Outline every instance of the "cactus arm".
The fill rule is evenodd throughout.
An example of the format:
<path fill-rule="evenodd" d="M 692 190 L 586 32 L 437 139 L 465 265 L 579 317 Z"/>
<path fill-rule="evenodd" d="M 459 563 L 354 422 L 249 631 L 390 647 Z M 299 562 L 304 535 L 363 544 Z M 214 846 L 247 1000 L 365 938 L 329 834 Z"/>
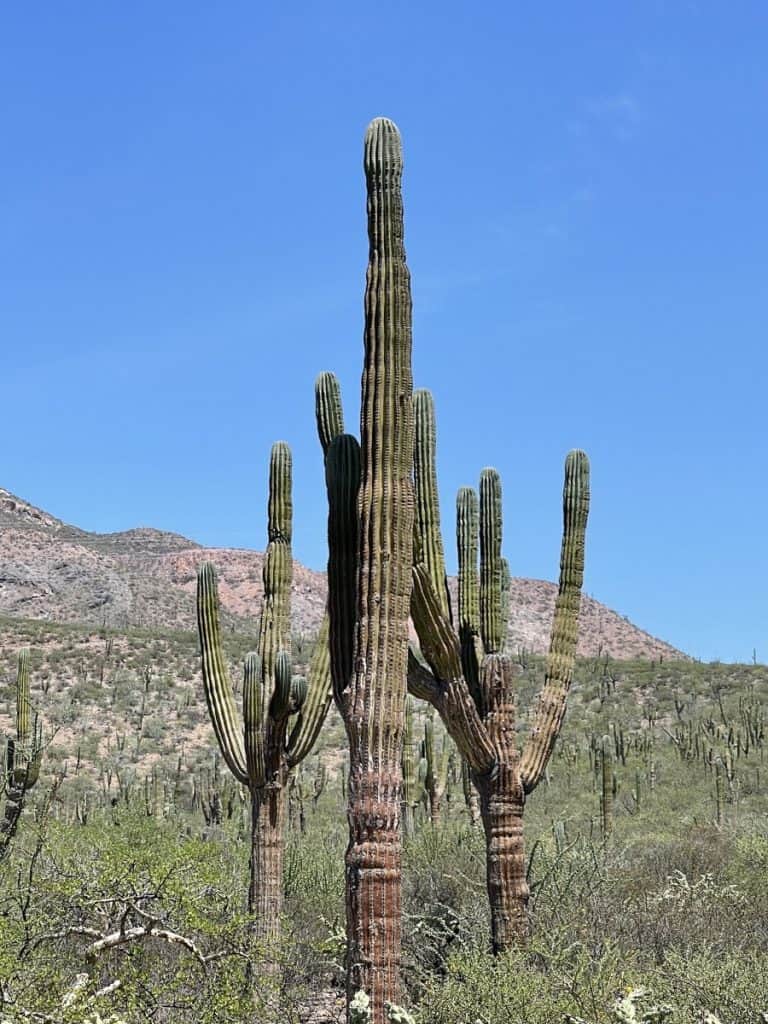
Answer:
<path fill-rule="evenodd" d="M 281 722 L 288 718 L 291 712 L 292 672 L 291 658 L 286 651 L 279 651 L 275 660 L 275 677 L 274 686 L 270 708 L 270 717 L 275 722 Z"/>
<path fill-rule="evenodd" d="M 428 573 L 423 564 L 414 566 L 411 608 L 415 628 L 420 640 L 422 652 L 431 669 L 436 682 L 434 686 L 417 691 L 412 688 L 413 695 L 427 699 L 440 714 L 456 745 L 478 775 L 486 774 L 495 765 L 496 753 L 463 677 L 459 640 L 450 624 L 443 616 Z M 418 676 L 422 684 L 426 682 L 423 671 Z M 409 677 L 409 687 L 414 686 Z M 411 671 L 409 676 L 418 674 Z"/>
<path fill-rule="evenodd" d="M 291 537 L 292 533 L 291 460 L 290 448 L 283 442 L 278 442 L 272 446 L 270 461 L 268 508 L 268 544 L 264 559 L 263 572 L 264 596 L 258 646 L 267 693 L 271 696 L 275 683 L 276 660 L 280 652 L 290 650 L 290 602 L 292 571 Z"/>
<path fill-rule="evenodd" d="M 502 519 L 501 484 L 497 470 L 486 468 L 481 472 L 480 489 L 480 609 L 482 642 L 487 653 L 496 653 L 502 650 L 502 560 L 501 553 Z"/>
<path fill-rule="evenodd" d="M 267 779 L 266 737 L 267 725 L 265 720 L 267 713 L 261 662 L 259 656 L 252 652 L 246 656 L 244 666 L 243 695 L 244 739 L 249 785 L 252 791 L 264 785 Z"/>
<path fill-rule="evenodd" d="M 28 752 L 31 733 L 30 663 L 30 648 L 22 648 L 18 654 L 18 660 L 16 690 L 16 727 L 18 748 L 23 752 Z"/>
<path fill-rule="evenodd" d="M 339 382 L 333 373 L 324 370 L 318 377 L 315 384 L 315 404 L 318 435 L 324 455 L 325 456 L 332 440 L 344 432 L 343 412 Z"/>
<path fill-rule="evenodd" d="M 408 691 L 409 695 L 419 700 L 427 701 L 434 706 L 440 699 L 440 686 L 431 671 L 419 661 L 412 648 L 409 648 L 408 673 Z"/>
<path fill-rule="evenodd" d="M 299 709 L 299 717 L 290 735 L 287 747 L 288 766 L 295 767 L 308 755 L 313 746 L 326 717 L 333 695 L 331 676 L 329 644 L 329 617 L 327 612 L 322 621 L 320 630 L 310 663 L 306 694 Z"/>
<path fill-rule="evenodd" d="M 479 708 L 480 705 L 479 670 L 484 653 L 480 635 L 481 631 L 478 562 L 479 532 L 479 502 L 477 492 L 471 488 L 462 487 L 457 494 L 456 515 L 456 531 L 458 562 L 459 634 L 463 671 L 470 691 Z"/>
<path fill-rule="evenodd" d="M 198 569 L 197 605 L 198 625 L 202 658 L 202 671 L 205 696 L 214 730 L 221 751 L 234 777 L 243 784 L 248 784 L 249 775 L 246 760 L 242 731 L 238 718 L 231 684 L 222 652 L 220 640 L 219 605 L 214 566 L 208 561 Z"/>
<path fill-rule="evenodd" d="M 440 515 L 436 468 L 436 429 L 433 397 L 429 391 L 421 389 L 414 393 L 414 431 L 415 435 L 414 456 L 415 528 L 420 561 L 424 562 L 440 604 L 442 614 L 451 622 L 451 613 L 440 524 Z"/>
<path fill-rule="evenodd" d="M 585 537 L 589 507 L 589 460 L 584 452 L 574 449 L 566 458 L 563 497 L 563 516 L 564 524 L 561 551 L 559 585 L 543 688 L 539 698 L 534 722 L 525 745 L 520 767 L 525 792 L 530 794 L 542 777 L 564 719 L 567 697 L 572 681 L 578 634 L 578 624 L 584 568 Z"/>
<path fill-rule="evenodd" d="M 356 588 L 358 565 L 358 523 L 357 508 L 360 479 L 360 448 L 355 438 L 346 434 L 335 438 L 329 447 L 326 458 L 326 480 L 329 506 L 328 527 L 329 561 L 328 568 L 329 647 L 334 698 L 342 715 L 346 715 L 353 665 L 353 650 L 357 615 Z"/>

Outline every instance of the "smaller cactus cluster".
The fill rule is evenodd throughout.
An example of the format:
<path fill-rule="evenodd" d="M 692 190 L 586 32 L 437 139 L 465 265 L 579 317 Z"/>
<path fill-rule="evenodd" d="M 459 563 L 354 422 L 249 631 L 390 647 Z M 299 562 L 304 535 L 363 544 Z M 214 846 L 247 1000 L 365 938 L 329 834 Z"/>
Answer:
<path fill-rule="evenodd" d="M 223 756 L 235 779 L 250 790 L 252 801 L 252 839 L 250 909 L 254 916 L 254 930 L 264 938 L 274 938 L 278 933 L 282 899 L 282 864 L 287 785 L 291 771 L 307 756 L 323 723 L 331 698 L 327 616 L 323 623 L 309 668 L 309 679 L 292 673 L 290 603 L 292 576 L 292 470 L 290 449 L 281 441 L 271 448 L 268 506 L 268 543 L 263 566 L 264 595 L 257 649 L 245 657 L 241 719 L 238 712 L 221 642 L 218 592 L 213 564 L 205 562 L 198 571 L 198 619 L 204 688 L 213 727 Z"/>
<path fill-rule="evenodd" d="M 414 733 L 413 698 L 409 697 L 406 706 L 402 764 L 403 776 L 403 828 L 406 836 L 413 836 L 418 824 L 427 820 L 434 826 L 439 826 L 446 803 L 451 803 L 456 786 L 461 783 L 460 767 L 455 746 L 446 732 L 436 735 L 435 718 L 432 708 L 427 704 L 423 722 L 423 735 L 420 741 Z"/>
<path fill-rule="evenodd" d="M 35 784 L 39 778 L 42 750 L 41 728 L 37 720 L 32 717 L 30 689 L 30 650 L 25 648 L 19 652 L 16 682 L 16 737 L 7 739 L 5 772 L 3 783 L 6 798 L 4 812 L 0 822 L 0 860 L 4 855 L 15 832 L 23 810 L 26 794 Z"/>

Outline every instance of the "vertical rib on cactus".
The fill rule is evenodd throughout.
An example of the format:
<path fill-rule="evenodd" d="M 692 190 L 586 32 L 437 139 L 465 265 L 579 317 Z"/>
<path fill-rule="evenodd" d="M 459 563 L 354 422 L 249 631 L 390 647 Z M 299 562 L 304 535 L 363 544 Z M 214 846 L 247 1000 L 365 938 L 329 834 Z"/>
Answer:
<path fill-rule="evenodd" d="M 523 821 L 525 797 L 519 774 L 519 756 L 515 735 L 514 667 L 508 655 L 491 653 L 484 658 L 481 670 L 480 686 L 483 695 L 484 721 L 497 755 L 497 769 L 493 776 L 475 780 L 480 796 L 481 815 L 486 837 L 486 869 L 494 952 L 501 952 L 511 947 L 527 934 L 527 907 L 529 892 L 525 867 Z"/>
<path fill-rule="evenodd" d="M 364 162 L 367 190 L 369 253 L 365 299 L 365 360 L 362 383 L 360 477 L 356 553 L 337 519 L 348 516 L 354 474 L 338 472 L 352 448 L 342 437 L 331 444 L 325 459 L 329 496 L 329 602 L 334 690 L 344 718 L 350 749 L 348 808 L 350 838 L 346 856 L 347 898 L 347 1004 L 360 989 L 370 996 L 372 1024 L 385 1024 L 385 1001 L 398 1003 L 401 926 L 401 880 L 400 821 L 402 732 L 404 721 L 414 514 L 411 475 L 413 452 L 410 278 L 405 262 L 401 189 L 402 159 L 399 133 L 393 122 L 379 117 L 370 124 L 365 137 Z M 349 578 L 358 560 L 354 593 Z"/>
<path fill-rule="evenodd" d="M 247 654 L 244 665 L 243 704 L 244 737 L 248 772 L 248 784 L 250 789 L 254 790 L 264 786 L 267 780 L 267 765 L 265 720 L 266 716 L 265 699 L 261 660 L 256 653 Z"/>
<path fill-rule="evenodd" d="M 426 565 L 435 591 L 440 601 L 442 614 L 450 620 L 451 616 L 442 537 L 440 529 L 440 514 L 437 488 L 435 422 L 433 398 L 429 391 L 421 389 L 414 392 L 414 484 L 416 527 L 416 536 L 422 547 L 419 560 Z"/>
<path fill-rule="evenodd" d="M 479 668 L 483 654 L 481 637 L 480 594 L 480 581 L 478 571 L 479 529 L 479 500 L 476 490 L 463 486 L 458 492 L 456 508 L 458 569 L 459 636 L 463 669 L 467 684 L 474 700 L 480 707 L 479 678 Z"/>
<path fill-rule="evenodd" d="M 214 730 L 223 755 L 236 780 L 250 789 L 252 814 L 251 873 L 248 904 L 256 937 L 271 942 L 279 935 L 283 888 L 282 875 L 286 786 L 289 770 L 309 752 L 324 718 L 330 699 L 330 663 L 321 638 L 311 664 L 309 681 L 292 679 L 290 659 L 290 596 L 292 573 L 291 535 L 292 531 L 291 458 L 288 446 L 281 442 L 273 446 L 270 461 L 268 512 L 268 544 L 263 567 L 264 596 L 257 652 L 247 655 L 244 667 L 243 716 L 240 722 L 221 646 L 218 597 L 213 566 L 207 562 L 198 571 L 198 615 L 204 688 Z M 286 743 L 286 734 L 292 714 L 300 713 Z"/>
<path fill-rule="evenodd" d="M 198 574 L 197 599 L 198 630 L 200 639 L 204 690 L 215 735 L 223 756 L 231 772 L 240 783 L 247 785 L 249 777 L 244 746 L 243 728 L 239 721 L 232 687 L 221 647 L 220 634 L 218 593 L 216 584 L 215 567 L 208 562 L 199 567 Z"/>
<path fill-rule="evenodd" d="M 268 544 L 264 559 L 263 571 L 264 593 L 258 647 L 265 684 L 272 692 L 275 679 L 275 664 L 279 651 L 290 651 L 290 599 L 292 576 L 292 563 L 291 540 L 292 535 L 291 456 L 288 446 L 281 441 L 272 446 L 270 461 L 268 511 Z"/>
<path fill-rule="evenodd" d="M 334 438 L 344 433 L 343 410 L 339 382 L 333 373 L 324 370 L 318 377 L 315 384 L 315 397 L 316 419 L 319 438 L 324 456 Z"/>
<path fill-rule="evenodd" d="M 30 666 L 30 652 L 28 648 L 23 648 L 18 655 L 16 694 L 16 715 L 17 749 L 20 754 L 29 748 L 31 732 Z"/>
<path fill-rule="evenodd" d="M 565 713 L 567 696 L 572 682 L 578 634 L 578 625 L 584 570 L 586 528 L 589 508 L 589 461 L 584 451 L 574 450 L 566 456 L 563 495 L 563 535 L 561 548 L 559 584 L 547 661 L 544 687 L 539 697 L 536 714 L 521 760 L 521 773 L 526 793 L 530 793 L 540 781 L 560 730 Z"/>
<path fill-rule="evenodd" d="M 347 706 L 353 671 L 353 653 L 357 616 L 357 587 L 359 542 L 358 529 L 358 496 L 360 481 L 360 446 L 353 436 L 344 434 L 334 439 L 330 445 L 326 457 L 326 482 L 329 508 L 328 523 L 329 562 L 328 567 L 329 644 L 334 695 L 335 700 L 343 716 L 348 714 Z"/>
<path fill-rule="evenodd" d="M 500 652 L 502 645 L 502 567 L 501 544 L 502 522 L 501 487 L 499 474 L 492 468 L 482 470 L 480 482 L 480 600 L 481 632 L 484 648 L 487 653 Z"/>

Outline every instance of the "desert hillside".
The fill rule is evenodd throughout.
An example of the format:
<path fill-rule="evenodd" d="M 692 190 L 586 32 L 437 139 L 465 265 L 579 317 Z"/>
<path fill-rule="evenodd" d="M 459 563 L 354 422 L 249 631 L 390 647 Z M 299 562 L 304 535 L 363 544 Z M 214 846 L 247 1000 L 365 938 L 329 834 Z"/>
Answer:
<path fill-rule="evenodd" d="M 250 550 L 205 548 L 181 535 L 144 528 L 109 534 L 90 533 L 65 523 L 7 491 L 0 488 L 0 614 L 15 617 L 123 628 L 172 629 L 190 630 L 195 624 L 194 600 L 197 568 L 204 559 L 214 561 L 219 574 L 221 603 L 232 630 L 250 630 L 261 603 L 263 553 Z M 585 656 L 607 655 L 614 658 L 678 658 L 684 655 L 669 644 L 645 632 L 599 602 L 586 596 L 582 603 L 578 654 Z M 509 646 L 540 653 L 547 649 L 556 593 L 555 584 L 546 581 L 513 577 L 510 599 Z M 294 632 L 310 635 L 316 632 L 323 613 L 326 590 L 325 575 L 295 562 L 292 599 Z"/>

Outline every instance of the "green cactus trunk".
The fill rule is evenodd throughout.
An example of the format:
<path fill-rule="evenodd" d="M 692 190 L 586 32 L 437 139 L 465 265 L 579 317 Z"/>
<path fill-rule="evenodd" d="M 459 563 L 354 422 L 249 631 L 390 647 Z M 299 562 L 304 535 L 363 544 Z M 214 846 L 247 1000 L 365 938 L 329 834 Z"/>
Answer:
<path fill-rule="evenodd" d="M 399 133 L 391 121 L 376 119 L 367 130 L 365 149 L 370 250 L 365 301 L 365 364 L 362 383 L 358 603 L 361 613 L 357 629 L 353 704 L 346 718 L 350 741 L 349 810 L 350 838 L 347 854 L 348 1002 L 361 989 L 371 997 L 372 1024 L 385 1024 L 385 1003 L 400 1003 L 401 877 L 400 807 L 402 737 L 405 711 L 414 509 L 411 475 L 413 442 L 412 411 L 410 278 L 405 261 L 401 189 L 402 159 Z"/>
<path fill-rule="evenodd" d="M 392 122 L 379 117 L 367 129 L 364 154 L 370 248 L 365 297 L 365 359 L 362 382 L 361 437 L 358 478 L 356 445 L 346 434 L 331 442 L 326 457 L 329 509 L 329 584 L 330 640 L 334 692 L 346 727 L 349 745 L 348 816 L 350 837 L 346 855 L 347 977 L 348 1007 L 361 989 L 370 997 L 371 1024 L 386 1024 L 386 1002 L 399 1003 L 401 938 L 401 841 L 402 757 L 408 654 L 408 625 L 413 557 L 414 500 L 412 483 L 413 437 L 410 280 L 405 260 L 401 190 L 402 158 L 399 132 Z"/>

